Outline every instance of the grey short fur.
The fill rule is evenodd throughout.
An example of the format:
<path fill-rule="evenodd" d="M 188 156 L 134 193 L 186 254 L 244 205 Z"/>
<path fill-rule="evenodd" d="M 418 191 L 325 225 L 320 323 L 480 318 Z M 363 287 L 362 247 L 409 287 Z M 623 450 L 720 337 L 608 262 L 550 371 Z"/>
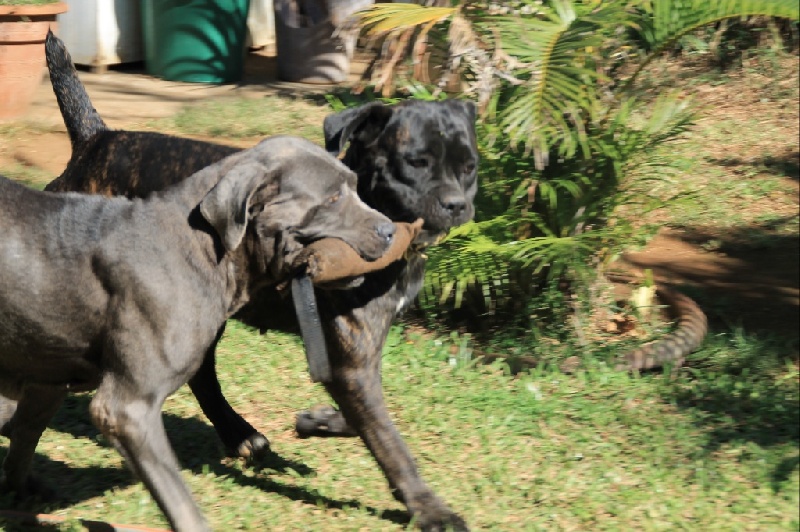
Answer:
<path fill-rule="evenodd" d="M 394 225 L 385 216 L 366 206 L 355 193 L 356 175 L 316 145 L 300 138 L 276 137 L 227 158 L 146 199 L 109 198 L 73 193 L 37 192 L 0 176 L 0 395 L 18 402 L 11 418 L 0 419 L 0 433 L 11 440 L 3 466 L 2 486 L 23 496 L 39 488 L 28 474 L 35 449 L 45 427 L 68 392 L 98 388 L 89 408 L 94 423 L 117 448 L 150 491 L 176 531 L 191 532 L 209 529 L 183 482 L 161 420 L 162 402 L 197 371 L 226 321 L 260 289 L 286 280 L 291 274 L 291 259 L 308 243 L 326 237 L 340 237 L 370 261 L 381 256 L 390 244 Z"/>

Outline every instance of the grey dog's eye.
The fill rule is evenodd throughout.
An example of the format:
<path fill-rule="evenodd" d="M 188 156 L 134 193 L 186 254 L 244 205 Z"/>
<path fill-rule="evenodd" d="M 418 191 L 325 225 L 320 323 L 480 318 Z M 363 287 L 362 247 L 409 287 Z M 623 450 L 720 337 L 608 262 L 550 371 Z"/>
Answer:
<path fill-rule="evenodd" d="M 337 202 L 341 199 L 342 195 L 341 191 L 340 191 L 335 193 L 335 194 L 328 198 L 328 203 L 332 204 Z"/>

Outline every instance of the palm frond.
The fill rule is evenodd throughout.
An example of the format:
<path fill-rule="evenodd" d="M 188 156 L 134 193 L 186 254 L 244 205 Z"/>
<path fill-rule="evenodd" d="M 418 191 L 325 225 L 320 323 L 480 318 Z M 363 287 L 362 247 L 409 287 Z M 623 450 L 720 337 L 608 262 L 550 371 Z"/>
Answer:
<path fill-rule="evenodd" d="M 405 3 L 381 3 L 372 5 L 356 13 L 356 17 L 360 25 L 365 28 L 367 35 L 378 36 L 386 34 L 396 34 L 409 29 L 424 26 L 429 27 L 450 17 L 459 11 L 457 7 L 428 7 L 417 4 Z"/>
<path fill-rule="evenodd" d="M 656 45 L 672 41 L 689 32 L 700 27 L 732 17 L 767 16 L 794 20 L 800 17 L 800 4 L 793 0 L 693 0 L 677 2 L 673 0 L 658 0 L 653 2 L 654 37 Z"/>
<path fill-rule="evenodd" d="M 644 103 L 632 96 L 621 99 L 617 106 L 606 111 L 598 132 L 591 135 L 592 152 L 598 156 L 607 157 L 618 161 L 629 171 L 651 158 L 653 150 L 658 146 L 678 138 L 689 130 L 697 117 L 692 100 L 684 97 L 680 93 L 665 92 L 650 103 Z"/>
<path fill-rule="evenodd" d="M 425 294 L 443 303 L 451 297 L 455 308 L 461 307 L 466 293 L 471 289 L 477 289 L 482 295 L 484 308 L 490 308 L 495 305 L 500 294 L 493 293 L 491 288 L 507 284 L 508 262 L 502 245 L 483 235 L 474 235 L 470 238 L 453 239 L 433 250 L 426 268 Z"/>
<path fill-rule="evenodd" d="M 571 156 L 581 146 L 586 151 L 582 110 L 592 106 L 592 101 L 596 98 L 595 83 L 605 75 L 595 67 L 594 55 L 603 45 L 607 25 L 612 21 L 619 21 L 619 7 L 601 8 L 578 16 L 570 0 L 554 0 L 552 10 L 545 18 L 511 17 L 496 17 L 491 20 L 497 29 L 504 51 L 523 63 L 515 73 L 517 77 L 528 80 L 515 89 L 508 105 L 501 116 L 501 123 L 512 145 L 520 145 L 527 151 L 533 153 L 537 169 L 542 169 L 547 164 L 550 151 L 554 146 L 558 147 L 560 155 Z"/>
<path fill-rule="evenodd" d="M 651 113 L 642 130 L 648 137 L 645 149 L 649 149 L 657 145 L 678 137 L 688 131 L 694 123 L 696 118 L 696 112 L 692 106 L 692 101 L 674 93 L 668 92 L 658 96 L 653 104 Z"/>
<path fill-rule="evenodd" d="M 643 35 L 651 47 L 651 52 L 626 81 L 623 91 L 632 85 L 640 73 L 652 60 L 671 47 L 683 36 L 701 27 L 728 19 L 756 16 L 764 16 L 796 20 L 800 19 L 800 3 L 795 0 L 683 0 L 679 2 L 672 0 L 652 0 L 641 3 L 651 21 L 643 20 Z"/>

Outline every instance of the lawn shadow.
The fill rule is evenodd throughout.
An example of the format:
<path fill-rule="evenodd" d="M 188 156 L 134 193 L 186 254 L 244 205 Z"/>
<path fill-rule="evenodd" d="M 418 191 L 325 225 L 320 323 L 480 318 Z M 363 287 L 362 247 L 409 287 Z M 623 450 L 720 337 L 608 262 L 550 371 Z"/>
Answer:
<path fill-rule="evenodd" d="M 777 493 L 784 489 L 782 485 L 800 465 L 800 403 L 797 398 L 797 392 L 788 392 L 786 386 L 767 382 L 769 377 L 755 377 L 749 380 L 748 375 L 757 375 L 757 369 L 750 373 L 750 368 L 757 368 L 758 361 L 774 356 L 774 344 L 759 342 L 757 348 L 751 347 L 747 356 L 737 360 L 735 367 L 726 367 L 724 373 L 715 367 L 706 371 L 713 363 L 689 359 L 692 375 L 690 386 L 667 386 L 662 393 L 665 401 L 675 405 L 690 414 L 696 425 L 704 429 L 707 441 L 696 453 L 703 457 L 712 456 L 729 444 L 752 443 L 763 449 L 788 445 L 799 453 L 782 457 L 778 463 L 765 463 L 764 467 L 773 467 L 770 473 L 772 490 Z"/>
<path fill-rule="evenodd" d="M 406 511 L 394 509 L 383 510 L 363 504 L 356 499 L 334 499 L 321 494 L 315 490 L 284 483 L 264 475 L 248 476 L 241 471 L 222 463 L 213 463 L 208 466 L 210 471 L 219 476 L 231 478 L 241 486 L 247 486 L 256 488 L 264 492 L 279 494 L 291 500 L 305 503 L 313 508 L 324 507 L 330 509 L 359 509 L 365 511 L 371 515 L 398 525 L 405 525 L 410 522 L 410 518 Z M 263 463 L 257 470 L 274 469 L 268 461 Z M 199 468 L 196 472 L 200 472 Z"/>
<path fill-rule="evenodd" d="M 783 374 L 787 364 L 795 366 L 799 363 L 800 281 L 800 244 L 796 234 L 786 234 L 789 218 L 723 229 L 714 227 L 685 227 L 662 234 L 663 242 L 651 251 L 626 257 L 628 262 L 640 268 L 652 268 L 657 279 L 668 280 L 674 285 L 683 285 L 682 290 L 699 304 L 709 317 L 709 333 L 702 350 L 687 359 L 689 379 L 679 379 L 663 389 L 664 400 L 686 410 L 707 433 L 707 442 L 697 453 L 708 457 L 729 443 L 751 442 L 763 448 L 787 445 L 800 449 L 800 405 L 796 383 L 780 382 L 774 376 Z M 771 466 L 772 486 L 776 491 L 798 466 L 798 456 L 785 457 Z M 715 243 L 713 251 L 702 251 L 709 242 Z"/>
<path fill-rule="evenodd" d="M 720 166 L 729 167 L 735 167 L 750 166 L 757 170 L 762 170 L 775 176 L 788 178 L 796 181 L 800 179 L 800 152 L 789 150 L 777 156 L 768 155 L 753 161 L 747 160 L 737 157 L 728 157 L 720 159 L 712 158 L 707 159 L 709 162 Z"/>
<path fill-rule="evenodd" d="M 657 279 L 679 285 L 709 316 L 709 333 L 702 350 L 688 357 L 685 371 L 691 374 L 690 379 L 679 379 L 664 388 L 664 400 L 686 410 L 707 435 L 706 443 L 697 453 L 705 458 L 731 443 L 751 442 L 762 448 L 782 446 L 800 448 L 800 406 L 797 389 L 788 388 L 798 383 L 780 382 L 775 378 L 788 367 L 800 364 L 798 323 L 800 319 L 800 242 L 796 234 L 787 234 L 794 216 L 729 228 L 705 227 L 683 227 L 660 234 L 662 242 L 645 253 L 628 254 L 626 261 L 641 269 L 651 268 Z M 774 490 L 778 490 L 798 466 L 800 457 L 783 455 L 778 463 L 772 464 L 771 481 Z M 709 243 L 714 243 L 713 250 L 706 250 Z"/>
<path fill-rule="evenodd" d="M 800 453 L 796 456 L 784 459 L 778 464 L 772 474 L 772 490 L 776 493 L 782 491 L 782 484 L 790 479 L 792 473 L 800 467 Z"/>
<path fill-rule="evenodd" d="M 59 524 L 55 523 L 41 523 L 27 516 L 6 516 L 0 515 L 0 530 L 7 532 L 45 532 L 49 531 L 58 532 L 62 531 L 63 527 Z M 91 532 L 114 532 L 110 526 L 105 529 L 94 527 Z"/>
<path fill-rule="evenodd" d="M 171 444 L 182 467 L 198 471 L 201 467 L 218 461 L 225 454 L 225 450 L 211 424 L 203 419 L 196 417 L 183 417 L 165 413 L 163 417 L 164 425 Z M 86 438 L 105 446 L 109 445 L 90 419 L 88 412 L 91 394 L 79 394 L 68 397 L 50 424 L 50 428 L 77 438 Z M 303 463 L 286 459 L 274 453 L 272 453 L 257 462 L 251 463 L 251 467 L 258 469 L 268 468 L 281 473 L 291 470 L 302 476 L 310 476 L 314 471 Z"/>
<path fill-rule="evenodd" d="M 182 467 L 198 474 L 209 471 L 221 477 L 230 478 L 240 485 L 252 487 L 315 507 L 322 506 L 333 509 L 361 509 L 372 515 L 396 524 L 405 525 L 411 520 L 405 511 L 392 509 L 384 510 L 364 505 L 356 499 L 338 499 L 325 496 L 315 490 L 283 483 L 270 477 L 273 472 L 298 474 L 303 477 L 311 476 L 314 470 L 304 464 L 273 453 L 247 466 L 250 471 L 256 471 L 256 476 L 246 475 L 243 471 L 219 459 L 225 454 L 212 425 L 197 418 L 185 418 L 166 413 L 163 422 Z M 33 466 L 33 473 L 51 487 L 59 487 L 57 502 L 47 503 L 35 502 L 12 503 L 9 497 L 0 495 L 0 510 L 22 510 L 27 512 L 48 513 L 100 496 L 112 489 L 129 486 L 137 481 L 127 467 L 76 467 L 65 462 L 52 459 L 37 451 Z M 100 432 L 95 428 L 88 414 L 91 394 L 77 394 L 68 397 L 48 428 L 76 437 L 88 439 L 98 445 L 108 446 Z M 0 464 L 7 453 L 7 439 L 0 446 Z"/>
<path fill-rule="evenodd" d="M 15 510 L 36 513 L 48 513 L 74 505 L 95 497 L 101 496 L 109 490 L 128 487 L 135 482 L 132 474 L 126 467 L 104 467 L 98 466 L 78 467 L 59 460 L 53 460 L 37 451 L 34 460 L 31 473 L 47 487 L 54 490 L 56 500 L 49 502 L 34 500 L 14 501 L 11 496 L 5 493 L 0 494 L 0 510 Z M 3 445 L 0 449 L 0 462 L 5 459 L 7 448 Z"/>

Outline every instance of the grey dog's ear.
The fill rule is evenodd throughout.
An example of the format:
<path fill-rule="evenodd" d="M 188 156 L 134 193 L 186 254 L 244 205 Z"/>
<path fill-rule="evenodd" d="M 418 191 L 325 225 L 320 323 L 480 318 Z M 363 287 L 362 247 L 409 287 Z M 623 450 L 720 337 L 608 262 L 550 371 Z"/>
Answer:
<path fill-rule="evenodd" d="M 324 120 L 323 126 L 325 139 L 325 148 L 330 154 L 337 156 L 356 133 L 363 134 L 365 138 L 376 138 L 386 125 L 393 112 L 391 108 L 380 102 L 372 102 L 364 105 L 327 116 Z"/>
<path fill-rule="evenodd" d="M 200 212 L 216 231 L 222 240 L 226 250 L 231 251 L 237 248 L 243 239 L 247 225 L 248 211 L 252 199 L 260 184 L 270 180 L 267 176 L 276 172 L 259 163 L 255 162 L 246 162 L 235 166 L 208 192 L 199 205 Z"/>

